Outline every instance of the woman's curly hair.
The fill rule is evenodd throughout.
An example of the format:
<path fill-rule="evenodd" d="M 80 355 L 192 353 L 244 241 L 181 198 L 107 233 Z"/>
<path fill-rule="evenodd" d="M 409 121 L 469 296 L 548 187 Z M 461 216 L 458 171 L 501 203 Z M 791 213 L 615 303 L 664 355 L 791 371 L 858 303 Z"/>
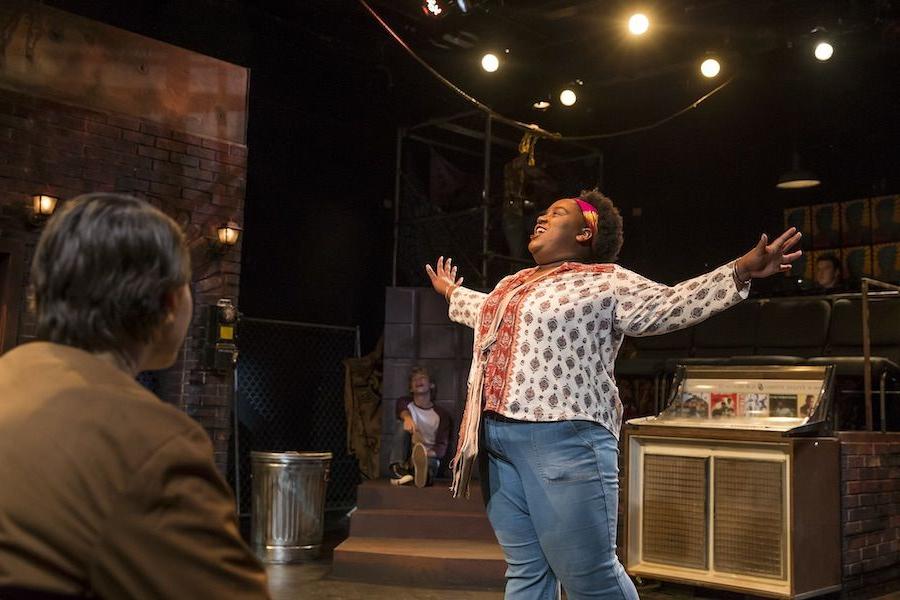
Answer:
<path fill-rule="evenodd" d="M 623 223 L 620 213 L 609 198 L 605 196 L 596 189 L 582 191 L 579 195 L 580 199 L 591 204 L 597 209 L 598 215 L 597 231 L 591 245 L 592 255 L 593 260 L 598 263 L 611 263 L 616 261 L 623 244 Z"/>

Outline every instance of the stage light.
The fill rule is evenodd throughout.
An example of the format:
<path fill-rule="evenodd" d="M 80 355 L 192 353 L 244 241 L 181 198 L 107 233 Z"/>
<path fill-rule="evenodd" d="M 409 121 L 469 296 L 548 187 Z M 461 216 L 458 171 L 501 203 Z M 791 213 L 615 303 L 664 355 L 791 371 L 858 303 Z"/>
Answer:
<path fill-rule="evenodd" d="M 491 73 L 497 71 L 499 67 L 499 60 L 497 56 L 491 53 L 487 53 L 482 57 L 481 62 L 482 68 L 486 71 Z"/>
<path fill-rule="evenodd" d="M 815 48 L 814 53 L 815 57 L 820 61 L 825 61 L 829 60 L 832 56 L 834 52 L 834 47 L 829 43 L 824 41 L 817 44 Z"/>
<path fill-rule="evenodd" d="M 702 75 L 708 78 L 712 78 L 716 77 L 719 73 L 721 68 L 720 64 L 717 59 L 712 58 L 708 58 L 702 62 L 700 68 Z"/>
<path fill-rule="evenodd" d="M 642 35 L 649 29 L 649 20 L 647 16 L 641 13 L 636 13 L 630 17 L 628 24 L 629 30 L 633 35 Z"/>
<path fill-rule="evenodd" d="M 560 94 L 560 102 L 565 106 L 571 106 L 575 104 L 577 100 L 577 96 L 575 92 L 571 89 L 566 88 Z"/>
<path fill-rule="evenodd" d="M 426 15 L 433 16 L 439 16 L 444 12 L 438 0 L 425 0 L 422 6 L 423 11 Z"/>
<path fill-rule="evenodd" d="M 543 111 L 548 109 L 551 105 L 549 101 L 545 100 L 540 100 L 533 103 L 533 107 L 534 109 Z"/>

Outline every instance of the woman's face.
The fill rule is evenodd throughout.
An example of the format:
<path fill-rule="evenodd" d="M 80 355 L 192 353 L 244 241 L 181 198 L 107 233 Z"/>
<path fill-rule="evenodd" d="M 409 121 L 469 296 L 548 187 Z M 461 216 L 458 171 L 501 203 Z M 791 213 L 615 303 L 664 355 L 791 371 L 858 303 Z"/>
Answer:
<path fill-rule="evenodd" d="M 592 234 L 585 221 L 578 204 L 573 199 L 562 199 L 556 201 L 543 213 L 538 218 L 534 231 L 531 236 L 528 248 L 537 264 L 547 264 L 563 260 L 588 258 L 590 254 L 590 242 Z"/>

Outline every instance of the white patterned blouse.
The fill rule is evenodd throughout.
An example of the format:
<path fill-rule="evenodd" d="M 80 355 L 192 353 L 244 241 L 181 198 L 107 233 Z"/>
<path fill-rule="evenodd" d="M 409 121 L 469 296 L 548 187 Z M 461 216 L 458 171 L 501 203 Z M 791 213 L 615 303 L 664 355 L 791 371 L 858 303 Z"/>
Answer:
<path fill-rule="evenodd" d="M 549 275 L 533 283 L 526 283 L 535 273 L 535 268 L 526 269 L 501 280 L 490 294 L 459 287 L 452 293 L 448 314 L 453 321 L 475 328 L 474 350 L 476 357 L 502 297 L 509 293 L 515 294 L 507 307 L 484 369 L 483 409 L 512 419 L 528 421 L 592 420 L 602 425 L 618 438 L 623 412 L 614 374 L 615 358 L 625 336 L 654 336 L 694 325 L 748 297 L 749 283 L 739 289 L 732 275 L 733 262 L 674 286 L 660 285 L 617 265 L 565 263 Z"/>

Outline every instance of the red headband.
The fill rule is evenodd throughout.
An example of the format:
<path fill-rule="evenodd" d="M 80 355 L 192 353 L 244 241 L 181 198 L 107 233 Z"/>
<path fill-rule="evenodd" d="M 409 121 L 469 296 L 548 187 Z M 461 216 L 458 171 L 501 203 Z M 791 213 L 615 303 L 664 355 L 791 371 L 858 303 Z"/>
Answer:
<path fill-rule="evenodd" d="M 573 198 L 576 202 L 581 210 L 586 223 L 595 237 L 597 233 L 599 215 L 597 209 L 591 204 L 579 198 Z"/>

